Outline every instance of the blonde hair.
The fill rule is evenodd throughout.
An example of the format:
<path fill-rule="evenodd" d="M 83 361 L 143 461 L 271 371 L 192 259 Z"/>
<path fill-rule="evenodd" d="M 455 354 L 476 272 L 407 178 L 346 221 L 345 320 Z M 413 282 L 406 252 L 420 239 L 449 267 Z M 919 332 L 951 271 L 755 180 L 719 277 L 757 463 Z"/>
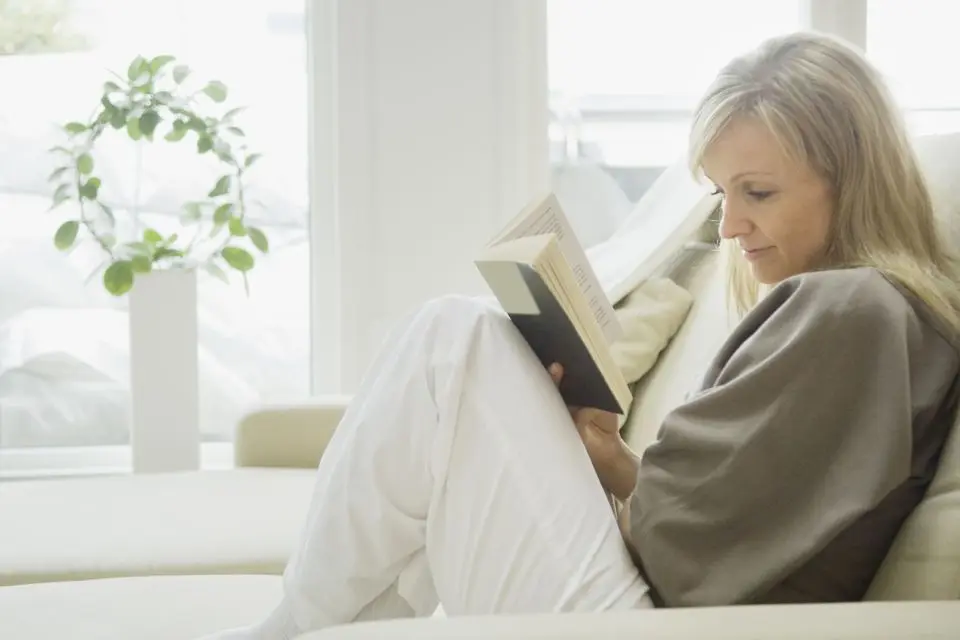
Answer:
<path fill-rule="evenodd" d="M 831 36 L 813 33 L 797 33 L 769 39 L 753 51 L 730 62 L 719 73 L 695 111 L 690 137 L 691 170 L 699 174 L 705 152 L 733 119 L 754 118 L 767 126 L 790 157 L 806 164 L 827 180 L 833 192 L 835 209 L 822 268 L 874 267 L 918 297 L 953 332 L 952 339 L 960 335 L 960 288 L 957 263 L 939 238 L 932 201 L 902 118 L 878 72 L 856 50 Z M 723 241 L 729 267 L 728 292 L 740 315 L 756 304 L 762 290 L 734 245 Z"/>

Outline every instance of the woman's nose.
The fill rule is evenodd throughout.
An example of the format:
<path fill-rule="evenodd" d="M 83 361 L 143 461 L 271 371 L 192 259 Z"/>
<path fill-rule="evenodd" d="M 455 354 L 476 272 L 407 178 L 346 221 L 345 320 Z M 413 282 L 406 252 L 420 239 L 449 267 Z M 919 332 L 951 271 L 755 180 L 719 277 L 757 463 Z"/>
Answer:
<path fill-rule="evenodd" d="M 720 236 L 724 239 L 733 239 L 744 235 L 748 235 L 752 230 L 752 225 L 747 216 L 743 215 L 729 200 L 724 200 L 721 209 L 721 219 L 719 227 Z"/>

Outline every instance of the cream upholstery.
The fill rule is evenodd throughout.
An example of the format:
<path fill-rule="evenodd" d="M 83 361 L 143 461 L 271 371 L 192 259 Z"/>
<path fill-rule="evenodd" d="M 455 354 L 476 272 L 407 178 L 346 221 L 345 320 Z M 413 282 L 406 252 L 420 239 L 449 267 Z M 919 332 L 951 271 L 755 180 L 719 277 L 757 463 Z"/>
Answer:
<path fill-rule="evenodd" d="M 866 596 L 866 600 L 960 600 L 960 491 L 955 490 L 944 494 L 928 496 L 921 504 L 905 524 Z"/>
<path fill-rule="evenodd" d="M 514 640 L 598 640 L 603 639 L 676 640 L 956 640 L 960 634 L 960 603 L 883 604 L 771 606 L 660 610 L 595 614 L 553 614 L 455 619 L 428 619 L 365 623 L 334 628 L 301 636 L 296 640 L 372 640 L 376 639 L 443 640 L 486 640 L 495 638 Z"/>
<path fill-rule="evenodd" d="M 349 397 L 320 398 L 307 405 L 266 407 L 245 417 L 237 432 L 237 471 L 0 485 L 0 583 L 162 573 L 280 572 L 299 531 L 312 488 L 313 470 Z M 943 600 L 909 604 L 881 602 L 826 606 L 748 607 L 566 616 L 521 616 L 475 620 L 435 620 L 380 623 L 330 630 L 303 638 L 529 638 L 637 637 L 650 640 L 699 638 L 868 639 L 958 638 L 960 626 L 960 430 L 955 430 L 929 495 L 904 526 L 867 596 L 872 600 Z M 275 602 L 280 579 L 274 576 L 145 577 L 0 588 L 0 638 L 70 638 L 74 640 L 126 638 L 186 638 L 258 618 Z M 661 420 L 689 392 L 733 323 L 725 309 L 718 258 L 711 251 L 685 249 L 661 272 L 691 294 L 693 302 L 679 331 L 638 385 L 624 434 L 638 450 L 654 439 Z M 960 135 L 920 140 L 921 157 L 933 184 L 938 210 L 951 234 L 960 228 L 960 196 L 953 176 L 960 164 Z M 661 343 L 649 352 L 660 353 Z"/>
<path fill-rule="evenodd" d="M 287 467 L 315 469 L 322 453 L 328 443 L 349 399 L 345 396 L 323 396 L 292 404 L 276 404 L 266 405 L 244 416 L 236 428 L 234 461 L 237 467 Z"/>
<path fill-rule="evenodd" d="M 24 585 L 0 588 L 0 638 L 7 640 L 191 640 L 219 630 L 253 623 L 267 615 L 281 596 L 281 579 L 277 576 L 163 576 L 158 577 L 117 579 Z"/>
<path fill-rule="evenodd" d="M 960 627 L 960 603 L 923 603 L 844 606 L 752 607 L 607 613 L 602 615 L 574 614 L 445 619 L 439 618 L 344 625 L 301 636 L 296 640 L 423 640 L 457 638 L 466 639 L 551 640 L 634 638 L 646 640 L 860 640 L 954 640 Z M 0 589 L 0 638 L 14 640 L 194 640 L 210 633 L 251 623 L 266 615 L 281 596 L 281 579 L 277 576 L 161 576 L 13 586 Z"/>
<path fill-rule="evenodd" d="M 685 320 L 693 301 L 691 293 L 668 278 L 655 278 L 645 282 L 625 298 L 615 310 L 619 323 L 623 328 L 623 337 L 614 343 L 611 349 L 614 361 L 623 373 L 628 384 L 632 384 L 643 377 L 653 367 L 662 351 L 670 342 Z"/>
<path fill-rule="evenodd" d="M 710 359 L 726 336 L 732 322 L 725 313 L 722 279 L 715 250 L 698 246 L 684 250 L 664 272 L 693 296 L 693 303 L 683 325 L 663 352 L 655 365 L 640 382 L 635 391 L 632 409 L 624 428 L 624 437 L 634 450 L 641 451 L 654 440 L 660 424 L 667 413 L 683 401 L 685 397 L 697 384 Z"/>
<path fill-rule="evenodd" d="M 0 585 L 109 577 L 160 574 L 191 574 L 256 573 L 279 574 L 286 563 L 306 515 L 314 477 L 313 470 L 286 469 L 280 470 L 241 469 L 228 471 L 44 481 L 0 484 Z"/>
<path fill-rule="evenodd" d="M 945 448 L 937 475 L 925 499 L 907 521 L 879 572 L 867 596 L 871 600 L 960 599 L 960 415 Z M 960 167 L 960 133 L 943 136 L 925 136 L 917 141 L 916 148 L 933 196 L 934 206 L 952 250 L 960 254 L 960 182 L 956 177 Z"/>

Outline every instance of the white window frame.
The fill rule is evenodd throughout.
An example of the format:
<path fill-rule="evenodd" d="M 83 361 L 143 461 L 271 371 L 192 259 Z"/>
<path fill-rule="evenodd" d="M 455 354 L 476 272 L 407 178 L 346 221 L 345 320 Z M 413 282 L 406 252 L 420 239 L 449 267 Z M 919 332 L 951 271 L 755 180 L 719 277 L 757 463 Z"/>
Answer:
<path fill-rule="evenodd" d="M 800 4 L 800 20 L 802 27 L 836 35 L 846 40 L 862 50 L 866 49 L 867 18 L 868 0 L 802 0 Z"/>
<path fill-rule="evenodd" d="M 60 447 L 40 447 L 0 449 L 0 482 L 22 480 L 129 474 L 133 473 L 130 445 L 100 445 L 94 446 Z M 226 442 L 201 443 L 201 468 L 205 470 L 220 470 L 233 468 L 234 447 L 232 443 Z"/>
<path fill-rule="evenodd" d="M 582 143 L 581 127 L 596 124 L 631 122 L 675 122 L 685 120 L 692 116 L 693 105 L 683 102 L 660 100 L 655 96 L 643 96 L 635 98 L 619 96 L 608 99 L 582 100 L 575 113 L 551 112 L 550 126 L 559 133 L 564 146 L 564 156 L 571 161 L 579 157 Z M 862 49 L 866 49 L 867 11 L 868 0 L 801 0 L 798 4 L 800 28 L 810 29 L 833 34 L 841 37 Z"/>
<path fill-rule="evenodd" d="M 337 94 L 337 39 L 344 27 L 337 10 L 340 0 L 304 0 L 306 7 L 310 107 L 309 134 L 309 216 L 311 299 L 310 339 L 311 389 L 314 394 L 340 392 L 343 368 L 342 330 L 339 314 L 327 312 L 332 304 L 338 304 L 341 296 L 340 247 L 337 217 Z M 0 480 L 131 473 L 130 446 L 108 446 L 0 449 Z M 802 26 L 836 34 L 863 48 L 866 44 L 867 0 L 804 0 L 800 5 Z M 690 110 L 684 105 L 633 104 L 615 108 L 601 106 L 579 112 L 580 117 L 597 120 L 631 118 L 683 118 Z M 233 444 L 216 442 L 201 444 L 202 469 L 232 468 Z"/>

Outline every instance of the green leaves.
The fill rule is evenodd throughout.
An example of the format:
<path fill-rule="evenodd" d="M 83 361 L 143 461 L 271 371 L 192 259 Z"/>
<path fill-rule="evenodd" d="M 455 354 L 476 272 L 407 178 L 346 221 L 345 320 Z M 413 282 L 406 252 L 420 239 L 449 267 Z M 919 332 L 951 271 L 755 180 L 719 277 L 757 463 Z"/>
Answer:
<path fill-rule="evenodd" d="M 83 123 L 77 122 L 70 122 L 65 125 L 64 128 L 67 133 L 72 135 L 76 135 L 84 132 L 89 130 L 89 126 Z"/>
<path fill-rule="evenodd" d="M 173 73 L 172 73 L 174 81 L 178 84 L 182 84 L 191 73 L 191 71 L 189 67 L 185 65 L 178 65 L 173 69 Z"/>
<path fill-rule="evenodd" d="M 220 103 L 224 102 L 226 100 L 228 92 L 226 85 L 219 81 L 214 80 L 210 82 L 204 87 L 203 92 L 205 94 L 215 102 Z"/>
<path fill-rule="evenodd" d="M 114 227 L 116 223 L 116 219 L 114 214 L 112 208 L 105 204 L 99 201 L 96 201 L 107 222 L 110 228 Z"/>
<path fill-rule="evenodd" d="M 142 242 L 131 242 L 124 245 L 128 252 L 134 255 L 141 255 L 152 259 L 153 255 L 153 248 L 148 243 Z"/>
<path fill-rule="evenodd" d="M 70 193 L 71 185 L 67 184 L 60 184 L 54 192 L 51 208 L 55 208 L 70 198 Z"/>
<path fill-rule="evenodd" d="M 189 130 L 186 122 L 178 119 L 174 121 L 171 129 L 165 136 L 165 140 L 172 142 L 176 142 L 182 139 Z"/>
<path fill-rule="evenodd" d="M 214 144 L 213 139 L 209 135 L 203 134 L 199 136 L 197 143 L 197 151 L 199 154 L 203 154 L 209 151 L 213 148 Z"/>
<path fill-rule="evenodd" d="M 212 198 L 226 195 L 230 190 L 232 182 L 232 177 L 229 175 L 221 176 L 214 187 L 207 195 Z"/>
<path fill-rule="evenodd" d="M 139 118 L 135 116 L 130 116 L 126 122 L 127 133 L 131 140 L 135 141 L 140 140 L 142 136 Z"/>
<path fill-rule="evenodd" d="M 174 56 L 168 55 L 158 55 L 151 60 L 148 65 L 150 73 L 153 75 L 157 75 L 166 65 L 175 60 Z"/>
<path fill-rule="evenodd" d="M 240 272 L 246 272 L 253 268 L 255 262 L 253 257 L 248 251 L 239 247 L 229 246 L 221 249 L 221 255 L 228 265 Z"/>
<path fill-rule="evenodd" d="M 138 55 L 130 63 L 127 70 L 127 78 L 130 82 L 134 82 L 137 79 L 144 73 L 149 73 L 149 64 L 143 57 Z"/>
<path fill-rule="evenodd" d="M 83 153 L 78 158 L 76 163 L 77 171 L 82 175 L 87 175 L 93 172 L 94 162 L 92 156 L 88 153 Z"/>
<path fill-rule="evenodd" d="M 139 117 L 138 124 L 140 132 L 145 136 L 149 138 L 152 136 L 161 119 L 159 113 L 154 110 L 147 110 Z"/>
<path fill-rule="evenodd" d="M 79 229 L 79 221 L 71 220 L 62 224 L 57 230 L 54 237 L 54 243 L 57 249 L 61 251 L 65 251 L 72 247 L 75 242 Z"/>
<path fill-rule="evenodd" d="M 254 246 L 262 253 L 267 253 L 269 250 L 269 245 L 267 237 L 259 228 L 253 227 L 246 227 L 247 234 Z"/>
<path fill-rule="evenodd" d="M 221 122 L 227 123 L 232 121 L 238 114 L 246 109 L 243 107 L 236 107 L 227 111 L 221 118 Z"/>
<path fill-rule="evenodd" d="M 214 212 L 213 219 L 215 225 L 222 225 L 228 222 L 232 216 L 233 204 L 231 203 L 224 203 L 217 207 Z"/>
<path fill-rule="evenodd" d="M 80 197 L 90 200 L 96 200 L 98 195 L 99 189 L 102 181 L 96 177 L 91 177 L 79 187 L 79 193 Z"/>
<path fill-rule="evenodd" d="M 149 273 L 152 269 L 152 261 L 148 257 L 141 255 L 137 255 L 132 258 L 130 262 L 132 270 L 136 273 Z"/>
<path fill-rule="evenodd" d="M 210 262 L 204 265 L 204 269 L 210 274 L 220 280 L 225 284 L 229 284 L 229 280 L 226 274 L 220 266 L 213 262 Z"/>
<path fill-rule="evenodd" d="M 231 218 L 228 224 L 228 228 L 231 235 L 237 237 L 242 237 L 247 235 L 247 229 L 242 221 L 238 218 Z"/>
<path fill-rule="evenodd" d="M 113 73 L 102 85 L 101 96 L 89 120 L 70 121 L 63 125 L 64 143 L 49 150 L 57 162 L 48 179 L 52 193 L 52 209 L 70 200 L 71 219 L 60 224 L 53 237 L 55 247 L 63 252 L 75 246 L 82 226 L 106 255 L 102 265 L 104 288 L 117 297 L 131 290 L 136 275 L 157 270 L 197 265 L 225 282 L 230 269 L 240 272 L 245 287 L 249 286 L 248 272 L 255 266 L 254 252 L 267 253 L 270 245 L 264 230 L 248 225 L 244 174 L 261 156 L 249 150 L 246 134 L 237 117 L 245 107 L 225 109 L 216 105 L 226 102 L 230 91 L 222 81 L 192 82 L 193 70 L 166 54 L 152 57 L 136 56 L 130 61 L 124 74 Z M 95 146 L 103 134 L 115 131 L 137 143 L 154 142 L 157 137 L 174 144 L 195 133 L 195 152 L 200 155 L 209 154 L 222 164 L 222 173 L 206 194 L 200 193 L 181 207 L 180 220 L 185 227 L 183 240 L 178 244 L 177 234 L 148 228 L 138 237 L 116 240 L 120 228 L 110 207 L 100 201 L 102 168 L 96 160 Z M 190 155 L 194 145 L 179 148 L 183 154 Z"/>
<path fill-rule="evenodd" d="M 114 109 L 110 114 L 110 118 L 109 123 L 111 127 L 117 130 L 122 129 L 127 122 L 127 115 L 125 111 L 121 109 Z"/>
<path fill-rule="evenodd" d="M 113 263 L 104 271 L 103 278 L 103 282 L 104 286 L 108 292 L 115 296 L 120 296 L 128 292 L 133 287 L 134 270 L 132 261 L 126 260 L 120 260 Z"/>
<path fill-rule="evenodd" d="M 155 245 L 159 243 L 163 242 L 163 237 L 155 230 L 151 228 L 147 228 L 143 233 L 143 242 L 149 245 Z"/>
<path fill-rule="evenodd" d="M 195 202 L 189 202 L 183 205 L 180 218 L 182 223 L 189 224 L 200 221 L 202 217 L 202 207 L 201 203 Z"/>

